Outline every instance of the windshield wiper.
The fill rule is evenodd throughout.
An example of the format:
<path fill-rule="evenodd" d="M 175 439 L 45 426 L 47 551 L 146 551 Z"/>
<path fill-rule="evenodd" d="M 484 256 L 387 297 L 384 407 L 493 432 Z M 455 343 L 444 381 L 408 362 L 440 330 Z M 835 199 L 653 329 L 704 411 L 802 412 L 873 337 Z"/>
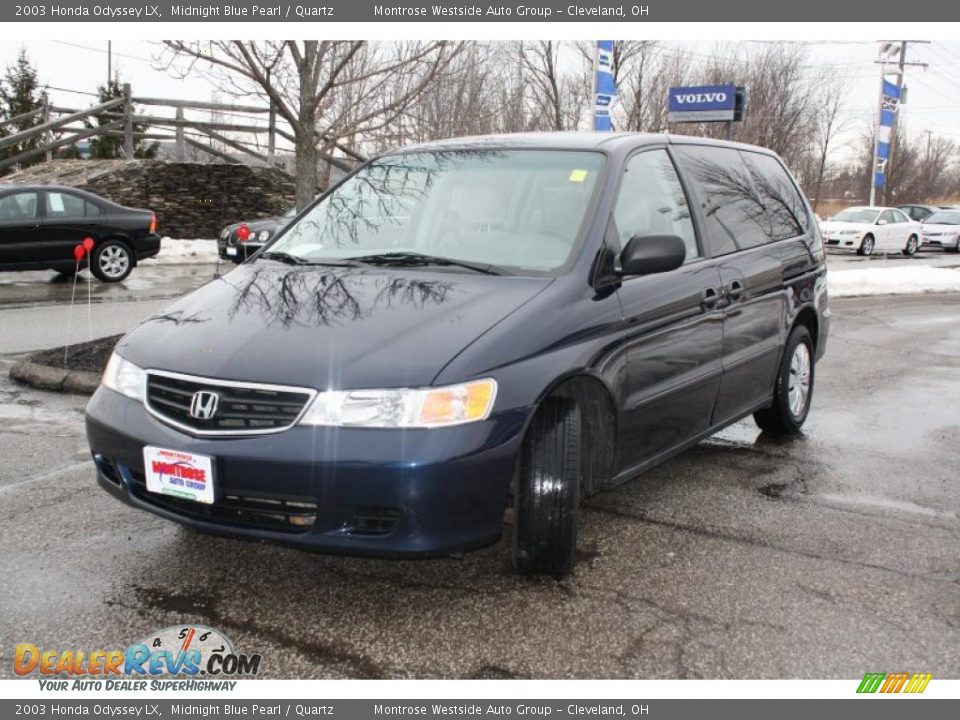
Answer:
<path fill-rule="evenodd" d="M 404 251 L 374 254 L 347 258 L 351 261 L 373 265 L 396 266 L 450 266 L 464 268 L 475 272 L 493 275 L 500 275 L 505 274 L 502 270 L 491 264 L 480 264 L 414 252 Z"/>
<path fill-rule="evenodd" d="M 263 259 L 275 260 L 289 264 L 296 265 L 309 264 L 304 258 L 281 251 L 267 251 L 265 252 L 260 252 L 257 256 L 258 258 Z"/>
<path fill-rule="evenodd" d="M 359 264 L 350 260 L 336 261 L 309 260 L 305 258 L 282 251 L 268 251 L 262 252 L 255 256 L 258 258 L 278 261 L 293 265 L 331 266 L 336 267 L 354 267 Z"/>

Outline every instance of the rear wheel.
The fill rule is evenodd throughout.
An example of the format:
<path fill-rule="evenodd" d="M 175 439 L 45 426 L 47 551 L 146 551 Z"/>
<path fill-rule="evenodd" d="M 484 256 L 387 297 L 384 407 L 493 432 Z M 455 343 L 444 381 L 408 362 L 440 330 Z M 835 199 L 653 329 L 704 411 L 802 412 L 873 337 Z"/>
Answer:
<path fill-rule="evenodd" d="M 758 426 L 765 431 L 783 435 L 795 435 L 799 432 L 808 414 L 814 386 L 814 350 L 811 335 L 806 327 L 798 325 L 792 331 L 788 339 L 775 383 L 773 403 L 771 407 L 755 412 L 754 418 Z"/>
<path fill-rule="evenodd" d="M 908 256 L 912 256 L 917 252 L 918 246 L 918 239 L 916 235 L 911 235 L 907 242 L 906 246 L 903 250 L 903 254 Z"/>
<path fill-rule="evenodd" d="M 523 574 L 547 574 L 559 579 L 571 573 L 575 562 L 581 467 L 581 418 L 576 402 L 567 398 L 548 398 L 537 411 L 522 447 L 517 484 L 514 494 L 515 520 L 513 554 L 515 567 Z"/>
<path fill-rule="evenodd" d="M 129 246 L 119 240 L 109 240 L 100 244 L 92 250 L 91 271 L 100 281 L 108 283 L 120 282 L 126 278 L 132 270 L 134 262 L 133 254 Z"/>
<path fill-rule="evenodd" d="M 868 234 L 863 239 L 857 252 L 859 255 L 868 256 L 872 254 L 875 248 L 875 240 L 873 236 Z"/>

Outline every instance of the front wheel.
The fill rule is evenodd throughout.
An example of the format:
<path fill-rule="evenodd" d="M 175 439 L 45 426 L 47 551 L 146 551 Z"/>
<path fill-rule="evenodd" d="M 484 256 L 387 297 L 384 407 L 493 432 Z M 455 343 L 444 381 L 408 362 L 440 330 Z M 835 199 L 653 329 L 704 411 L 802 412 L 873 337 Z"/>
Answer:
<path fill-rule="evenodd" d="M 125 243 L 114 240 L 110 240 L 98 245 L 92 252 L 91 265 L 91 271 L 101 282 L 112 283 L 119 282 L 125 279 L 132 270 L 134 262 L 132 251 Z"/>
<path fill-rule="evenodd" d="M 872 254 L 875 248 L 875 241 L 873 235 L 866 235 L 857 251 L 858 255 L 867 256 Z"/>
<path fill-rule="evenodd" d="M 514 565 L 523 574 L 545 574 L 560 579 L 571 573 L 575 562 L 581 470 L 581 417 L 576 402 L 567 398 L 548 398 L 537 411 L 521 449 L 519 472 L 514 494 L 515 521 L 513 551 Z"/>
<path fill-rule="evenodd" d="M 814 386 L 814 349 L 811 336 L 806 327 L 797 325 L 791 333 L 786 344 L 774 388 L 774 397 L 772 407 L 755 412 L 754 418 L 758 426 L 765 431 L 781 435 L 794 435 L 798 434 L 808 414 Z"/>
<path fill-rule="evenodd" d="M 906 246 L 903 250 L 903 254 L 907 256 L 913 256 L 917 252 L 918 248 L 918 240 L 917 236 L 913 235 L 908 239 Z"/>

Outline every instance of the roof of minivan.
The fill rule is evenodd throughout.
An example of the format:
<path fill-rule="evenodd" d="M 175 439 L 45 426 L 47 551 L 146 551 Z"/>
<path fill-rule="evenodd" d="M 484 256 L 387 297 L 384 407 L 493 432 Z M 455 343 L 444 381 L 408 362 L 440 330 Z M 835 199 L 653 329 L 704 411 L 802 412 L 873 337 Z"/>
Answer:
<path fill-rule="evenodd" d="M 405 146 L 386 153 L 390 154 L 414 151 L 503 148 L 519 149 L 530 148 L 576 150 L 621 150 L 647 145 L 668 143 L 673 144 L 692 143 L 741 148 L 773 154 L 770 150 L 756 146 L 693 136 L 655 133 L 609 132 L 533 132 L 521 133 L 459 137 Z"/>

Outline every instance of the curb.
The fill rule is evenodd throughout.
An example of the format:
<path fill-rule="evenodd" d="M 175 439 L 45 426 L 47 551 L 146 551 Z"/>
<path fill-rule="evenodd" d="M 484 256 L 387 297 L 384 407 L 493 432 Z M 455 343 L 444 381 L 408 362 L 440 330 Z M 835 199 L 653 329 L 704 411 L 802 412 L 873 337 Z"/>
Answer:
<path fill-rule="evenodd" d="M 49 391 L 89 395 L 95 391 L 100 383 L 100 375 L 93 372 L 60 368 L 39 364 L 25 359 L 16 362 L 9 371 L 9 376 L 16 381 L 34 388 Z"/>

